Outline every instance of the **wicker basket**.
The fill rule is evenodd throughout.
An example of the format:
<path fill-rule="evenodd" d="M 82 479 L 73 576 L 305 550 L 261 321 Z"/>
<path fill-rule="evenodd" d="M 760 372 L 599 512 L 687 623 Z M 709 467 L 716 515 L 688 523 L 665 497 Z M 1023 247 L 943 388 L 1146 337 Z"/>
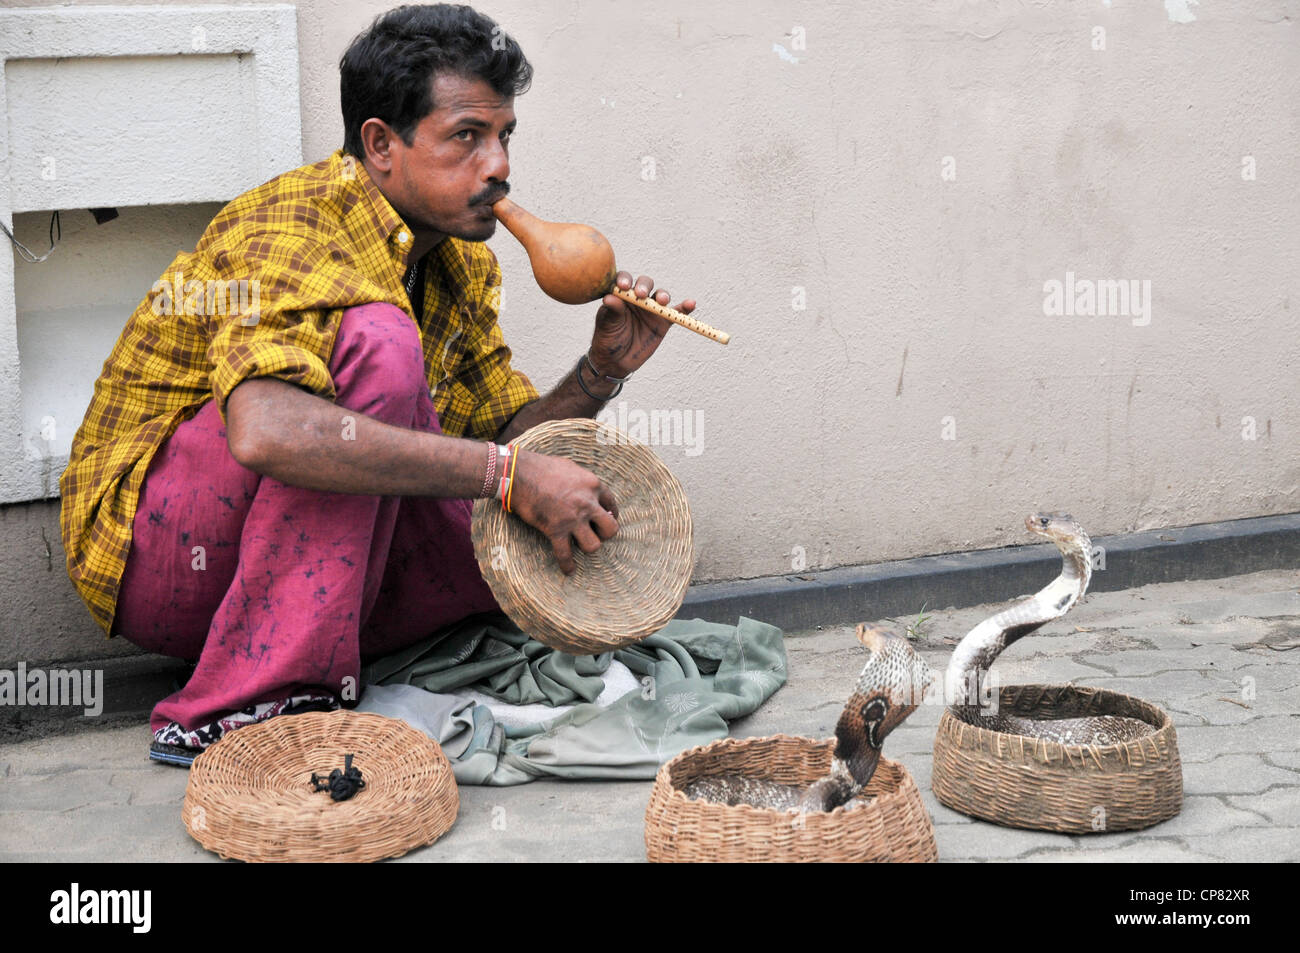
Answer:
<path fill-rule="evenodd" d="M 525 633 L 549 646 L 571 654 L 596 654 L 625 646 L 661 629 L 682 606 L 695 562 L 690 511 L 681 485 L 648 446 L 632 441 L 619 430 L 589 419 L 548 421 L 529 430 L 515 442 L 515 447 L 567 458 L 594 472 L 613 492 L 619 508 L 619 532 L 590 556 L 574 546 L 575 572 L 566 577 L 558 566 L 549 539 L 516 517 L 508 515 L 497 500 L 479 499 L 473 507 L 472 540 L 480 569 L 503 611 Z"/>
<path fill-rule="evenodd" d="M 205 847 L 223 857 L 251 861 L 370 861 L 397 856 L 435 840 L 453 825 L 459 809 L 459 795 L 449 762 L 435 741 L 400 721 L 374 714 L 342 710 L 281 716 L 231 732 L 194 759 L 181 814 L 189 833 Z M 343 767 L 346 754 L 354 754 L 353 766 L 360 770 L 366 785 L 349 800 L 334 802 L 326 792 L 314 792 L 309 777 Z"/>
<path fill-rule="evenodd" d="M 1153 734 L 1114 745 L 1066 745 L 1020 735 L 996 732 L 961 721 L 948 710 L 942 716 L 935 741 L 932 788 L 939 802 L 962 813 L 1006 826 L 1069 833 L 1110 832 L 1145 828 L 1179 814 L 1182 804 L 1182 773 L 1174 725 L 1166 712 L 1138 698 L 1097 688 L 1066 686 L 1024 685 L 1001 688 L 999 701 L 1002 711 L 1037 718 L 1072 718 L 1107 714 L 1140 719 L 1157 728 Z"/>
<path fill-rule="evenodd" d="M 882 758 L 864 794 L 874 799 L 851 811 L 844 808 L 801 815 L 744 805 L 732 806 L 687 798 L 681 789 L 703 775 L 738 774 L 789 784 L 807 784 L 828 773 L 835 741 L 778 735 L 764 738 L 724 739 L 680 753 L 659 769 L 646 812 L 645 841 L 650 862 L 761 862 L 784 861 L 821 862 L 936 862 L 937 850 L 931 821 L 909 772 L 901 765 Z"/>

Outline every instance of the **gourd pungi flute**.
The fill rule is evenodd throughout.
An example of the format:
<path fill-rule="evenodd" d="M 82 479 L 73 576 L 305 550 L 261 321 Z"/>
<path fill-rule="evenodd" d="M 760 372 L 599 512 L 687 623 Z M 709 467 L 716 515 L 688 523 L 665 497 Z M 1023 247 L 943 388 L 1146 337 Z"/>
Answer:
<path fill-rule="evenodd" d="M 612 246 L 602 234 L 591 226 L 574 223 L 553 223 L 537 218 L 507 198 L 502 198 L 492 206 L 493 213 L 525 248 L 536 280 L 540 288 L 551 297 L 566 304 L 580 304 L 594 301 L 609 293 L 723 345 L 729 343 L 730 335 L 677 310 L 660 305 L 651 297 L 639 299 L 633 290 L 622 291 L 613 285 L 617 271 Z"/>

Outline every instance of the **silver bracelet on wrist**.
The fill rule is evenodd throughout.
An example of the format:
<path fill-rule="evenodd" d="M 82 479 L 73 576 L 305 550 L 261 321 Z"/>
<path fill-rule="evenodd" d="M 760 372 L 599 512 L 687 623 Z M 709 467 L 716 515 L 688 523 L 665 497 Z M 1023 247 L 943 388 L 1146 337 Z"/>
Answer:
<path fill-rule="evenodd" d="M 511 444 L 497 445 L 499 474 L 496 479 L 497 481 L 492 495 L 500 501 L 504 508 L 505 502 L 505 494 L 508 489 L 510 481 L 508 476 L 510 467 L 509 463 L 512 452 Z"/>
<path fill-rule="evenodd" d="M 588 368 L 592 372 L 593 376 L 599 377 L 611 382 L 622 384 L 630 380 L 632 376 L 631 374 L 623 378 L 617 378 L 603 374 L 595 368 L 590 359 L 589 352 L 585 352 L 582 356 L 586 361 Z"/>
<path fill-rule="evenodd" d="M 620 394 L 626 381 L 630 379 L 631 375 L 625 378 L 615 378 L 600 374 L 591 363 L 588 355 L 584 352 L 580 357 L 575 372 L 580 387 L 590 399 L 603 402 L 610 400 Z M 611 394 L 604 396 L 593 394 L 582 380 L 582 367 L 584 362 L 594 377 L 604 379 L 616 383 L 616 388 Z"/>

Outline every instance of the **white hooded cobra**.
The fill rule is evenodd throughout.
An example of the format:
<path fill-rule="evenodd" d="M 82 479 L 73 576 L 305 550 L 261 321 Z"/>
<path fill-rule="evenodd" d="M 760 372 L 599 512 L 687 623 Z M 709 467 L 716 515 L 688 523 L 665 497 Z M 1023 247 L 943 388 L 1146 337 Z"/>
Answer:
<path fill-rule="evenodd" d="M 1091 541 L 1081 526 L 1066 513 L 1037 513 L 1026 517 L 1025 524 L 1028 530 L 1054 542 L 1063 557 L 1062 572 L 1047 586 L 1031 597 L 1015 604 L 982 621 L 963 638 L 954 651 L 945 677 L 945 701 L 955 707 L 976 706 L 983 697 L 984 679 L 995 659 L 1012 643 L 1047 623 L 1063 617 L 1086 592 L 1091 579 Z"/>
<path fill-rule="evenodd" d="M 1066 719 L 1037 719 L 1001 713 L 988 714 L 979 707 L 989 691 L 988 670 L 1006 647 L 1047 623 L 1063 617 L 1086 593 L 1092 574 L 1092 544 L 1079 522 L 1066 513 L 1037 513 L 1026 517 L 1026 529 L 1053 542 L 1062 555 L 1062 572 L 1038 593 L 1001 611 L 980 623 L 961 640 L 951 657 L 945 679 L 945 697 L 955 718 L 994 731 L 1045 739 L 1063 744 L 1092 745 L 1114 744 L 1155 732 L 1154 726 L 1135 718 L 1108 715 Z"/>

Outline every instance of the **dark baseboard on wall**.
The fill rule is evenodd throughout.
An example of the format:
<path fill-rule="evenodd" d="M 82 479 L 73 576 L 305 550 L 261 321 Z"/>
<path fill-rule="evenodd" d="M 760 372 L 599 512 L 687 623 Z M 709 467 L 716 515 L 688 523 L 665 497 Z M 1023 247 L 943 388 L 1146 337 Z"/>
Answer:
<path fill-rule="evenodd" d="M 871 565 L 692 586 L 677 617 L 731 623 L 743 615 L 792 631 L 848 624 L 917 613 L 923 608 L 956 608 L 1005 601 L 1042 588 L 1058 573 L 1062 557 L 1051 543 L 916 558 Z M 1093 551 L 1104 558 L 1104 569 L 1096 566 L 1089 591 L 1114 591 L 1156 583 L 1218 578 L 1266 570 L 1300 567 L 1300 514 L 1286 514 L 1095 538 Z"/>

